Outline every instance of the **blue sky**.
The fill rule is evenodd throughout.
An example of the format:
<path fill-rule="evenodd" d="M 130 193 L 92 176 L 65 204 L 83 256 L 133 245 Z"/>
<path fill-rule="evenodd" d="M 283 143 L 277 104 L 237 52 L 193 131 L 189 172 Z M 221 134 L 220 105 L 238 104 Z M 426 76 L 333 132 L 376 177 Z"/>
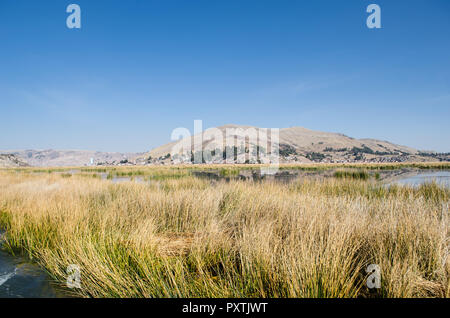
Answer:
<path fill-rule="evenodd" d="M 85 149 L 105 151 L 144 151 L 169 141 L 172 130 L 177 127 L 193 128 L 194 119 L 203 119 L 204 128 L 231 123 L 270 127 L 302 126 L 311 129 L 343 133 L 356 138 L 375 138 L 423 149 L 450 152 L 450 0 L 398 0 L 394 1 L 336 0 L 293 1 L 279 0 L 179 0 L 138 1 L 64 0 L 44 1 L 0 0 L 0 149 Z M 82 12 L 82 28 L 78 30 L 66 28 L 66 8 L 71 2 L 80 5 Z M 366 8 L 371 2 L 380 5 L 382 29 L 368 29 L 365 23 L 367 17 Z"/>

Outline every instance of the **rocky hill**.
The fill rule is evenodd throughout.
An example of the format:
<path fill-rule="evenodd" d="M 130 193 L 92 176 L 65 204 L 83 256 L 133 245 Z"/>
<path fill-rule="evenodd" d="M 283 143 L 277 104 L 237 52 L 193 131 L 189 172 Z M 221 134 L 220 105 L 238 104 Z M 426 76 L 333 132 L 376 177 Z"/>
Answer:
<path fill-rule="evenodd" d="M 68 166 L 104 165 L 108 165 L 127 164 L 129 159 L 137 156 L 139 154 L 131 153 L 99 152 L 94 151 L 74 150 L 21 150 L 1 151 L 0 153 L 7 153 L 12 154 L 17 158 L 31 166 L 45 166 L 49 167 Z"/>
<path fill-rule="evenodd" d="M 8 168 L 15 167 L 24 167 L 29 165 L 12 154 L 0 154 L 0 167 L 4 167 Z"/>
<path fill-rule="evenodd" d="M 279 146 L 280 162 L 296 162 L 300 163 L 323 162 L 335 163 L 358 162 L 394 162 L 417 161 L 447 161 L 450 157 L 446 155 L 440 157 L 421 152 L 410 147 L 395 144 L 384 140 L 368 139 L 356 139 L 342 134 L 310 130 L 302 127 L 291 127 L 279 129 Z M 235 154 L 236 162 L 252 162 L 248 155 L 255 147 L 248 136 L 255 132 L 259 137 L 258 145 L 263 147 L 262 151 L 270 152 L 272 140 L 270 135 L 264 129 L 250 126 L 226 125 L 220 127 L 209 129 L 195 136 L 182 140 L 185 149 L 189 148 L 187 155 L 191 157 L 188 161 L 193 161 L 196 151 L 203 149 L 211 150 L 213 154 L 223 153 L 223 158 L 206 158 L 206 163 L 224 163 L 227 140 L 234 140 L 236 148 L 232 150 Z M 186 155 L 180 157 L 173 150 L 176 145 L 180 145 L 179 140 L 156 148 L 145 154 L 136 158 L 137 163 L 177 163 L 181 157 L 186 164 Z M 263 160 L 256 159 L 257 162 L 263 162 Z M 224 137 L 217 139 L 217 135 Z"/>
<path fill-rule="evenodd" d="M 49 167 L 68 166 L 111 165 L 131 165 L 194 163 L 229 163 L 231 158 L 231 163 L 265 163 L 269 162 L 273 146 L 279 146 L 279 163 L 310 163 L 314 162 L 333 163 L 372 162 L 412 162 L 435 161 L 450 161 L 450 154 L 439 154 L 431 152 L 422 152 L 406 146 L 398 145 L 387 141 L 372 139 L 357 139 L 337 133 L 316 131 L 300 127 L 280 128 L 278 140 L 273 138 L 265 129 L 251 126 L 226 125 L 220 127 L 207 129 L 201 133 L 179 141 L 175 141 L 153 149 L 145 153 L 125 153 L 76 150 L 16 150 L 0 151 L 0 167 L 31 166 L 45 166 Z M 175 151 L 181 144 L 184 149 Z M 200 150 L 206 150 L 203 156 Z M 255 139 L 250 138 L 254 135 Z"/>

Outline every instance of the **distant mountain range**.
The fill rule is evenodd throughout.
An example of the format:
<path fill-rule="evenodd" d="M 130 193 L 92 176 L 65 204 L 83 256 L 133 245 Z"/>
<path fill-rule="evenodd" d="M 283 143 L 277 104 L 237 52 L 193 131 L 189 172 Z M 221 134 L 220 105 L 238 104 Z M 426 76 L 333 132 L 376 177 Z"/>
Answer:
<path fill-rule="evenodd" d="M 139 155 L 135 153 L 125 153 L 105 152 L 78 150 L 54 150 L 50 149 L 48 150 L 14 150 L 0 151 L 0 154 L 9 154 L 14 155 L 17 159 L 22 161 L 31 166 L 46 166 L 50 167 L 67 166 L 82 166 L 102 164 L 105 165 L 115 165 L 127 162 L 129 158 L 133 158 Z"/>
<path fill-rule="evenodd" d="M 281 163 L 290 163 L 333 162 L 337 163 L 356 162 L 395 162 L 450 161 L 450 154 L 438 154 L 430 152 L 422 152 L 410 147 L 395 144 L 387 141 L 372 139 L 356 139 L 342 134 L 310 130 L 302 127 L 280 128 L 278 142 L 280 159 Z M 180 162 L 172 153 L 173 147 L 181 141 L 175 141 L 142 153 L 124 153 L 75 150 L 16 150 L 0 151 L 0 166 L 66 166 L 156 164 L 171 164 Z M 201 149 L 223 152 L 225 157 L 226 148 L 223 140 L 234 140 L 236 145 L 235 156 L 236 162 L 242 163 L 249 162 L 248 157 L 249 150 L 253 145 L 247 136 L 249 132 L 255 132 L 259 135 L 260 141 L 257 145 L 268 145 L 262 147 L 264 152 L 270 152 L 271 138 L 264 129 L 250 126 L 232 125 L 226 125 L 213 129 L 208 129 L 201 133 L 183 140 L 184 144 L 189 146 L 189 157 L 194 156 L 196 150 Z M 224 163 L 223 157 L 219 156 L 205 163 Z M 213 138 L 211 133 L 221 134 L 223 139 Z"/>
<path fill-rule="evenodd" d="M 0 154 L 0 167 L 24 167 L 29 165 L 23 161 L 12 154 Z"/>

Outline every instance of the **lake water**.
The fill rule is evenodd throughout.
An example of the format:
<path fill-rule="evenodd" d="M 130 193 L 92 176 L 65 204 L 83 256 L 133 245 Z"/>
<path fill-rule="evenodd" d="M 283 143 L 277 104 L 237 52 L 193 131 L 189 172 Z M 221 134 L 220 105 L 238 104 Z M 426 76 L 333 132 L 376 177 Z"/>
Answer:
<path fill-rule="evenodd" d="M 392 181 L 390 184 L 408 185 L 413 186 L 418 186 L 425 183 L 435 182 L 438 184 L 443 185 L 450 188 L 450 171 L 435 171 L 433 172 L 419 172 L 416 174 L 411 176 L 411 175 L 400 177 Z"/>
<path fill-rule="evenodd" d="M 23 298 L 58 297 L 62 295 L 50 284 L 50 277 L 38 266 L 29 262 L 26 258 L 19 256 L 13 256 L 0 249 L 0 298 Z"/>
<path fill-rule="evenodd" d="M 222 176 L 219 170 L 204 170 L 192 171 L 192 175 L 198 177 L 216 181 L 223 180 L 227 181 L 234 180 L 270 181 L 270 180 L 283 182 L 287 183 L 293 181 L 305 178 L 314 177 L 332 177 L 335 170 L 304 171 L 298 170 L 279 170 L 275 175 L 262 175 L 259 169 L 244 169 L 230 176 Z M 416 186 L 433 181 L 450 188 L 450 171 L 442 170 L 429 170 L 425 171 L 410 169 L 404 169 L 377 171 L 380 177 L 380 181 L 388 185 L 394 184 Z M 116 183 L 128 182 L 132 181 L 138 183 L 147 183 L 152 181 L 141 176 L 119 176 L 115 175 L 108 179 L 108 173 L 103 172 L 98 174 L 101 179 Z M 64 172 L 73 175 L 79 174 L 82 171 L 78 169 L 73 169 L 66 172 Z M 374 172 L 370 172 L 373 178 Z"/>
<path fill-rule="evenodd" d="M 112 182 L 113 183 L 119 183 L 133 181 L 138 183 L 142 183 L 145 182 L 144 178 L 141 176 L 136 176 L 132 177 L 126 176 L 114 176 L 110 179 L 108 179 L 108 173 L 101 173 L 99 174 L 102 180 L 107 180 Z"/>

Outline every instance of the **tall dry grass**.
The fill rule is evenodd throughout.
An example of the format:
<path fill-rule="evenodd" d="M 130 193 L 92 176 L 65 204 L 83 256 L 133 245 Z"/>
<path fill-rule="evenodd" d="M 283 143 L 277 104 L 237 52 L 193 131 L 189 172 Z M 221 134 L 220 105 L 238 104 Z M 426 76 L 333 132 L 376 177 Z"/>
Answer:
<path fill-rule="evenodd" d="M 342 179 L 306 180 L 285 184 L 236 181 L 212 184 L 208 181 L 189 177 L 143 184 L 128 182 L 117 184 L 104 180 L 74 176 L 70 178 L 52 174 L 34 175 L 0 171 L 0 225 L 6 229 L 7 248 L 12 252 L 24 252 L 44 267 L 61 285 L 65 284 L 68 264 L 78 264 L 82 270 L 81 289 L 70 290 L 77 295 L 92 297 L 448 297 L 450 293 L 449 227 L 448 216 L 449 190 L 432 183 L 419 188 L 397 187 L 387 188 L 370 181 Z M 381 289 L 369 290 L 366 285 L 368 264 L 379 264 L 381 271 Z"/>

